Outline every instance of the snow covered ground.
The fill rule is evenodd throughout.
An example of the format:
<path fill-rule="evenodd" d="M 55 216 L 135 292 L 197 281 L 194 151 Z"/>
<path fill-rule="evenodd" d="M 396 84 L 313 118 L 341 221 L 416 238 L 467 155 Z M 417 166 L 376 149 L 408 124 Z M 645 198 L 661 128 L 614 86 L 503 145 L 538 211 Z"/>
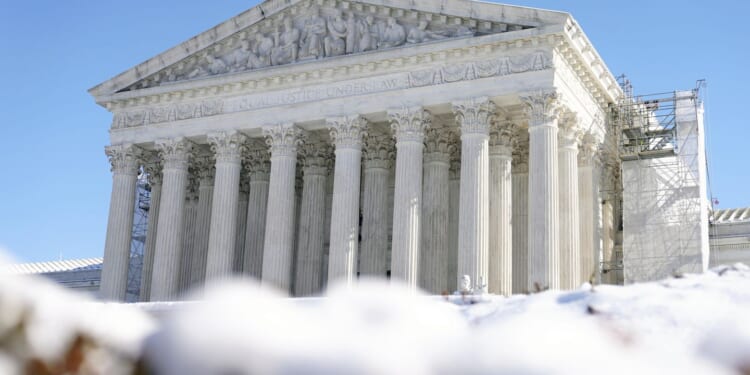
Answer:
<path fill-rule="evenodd" d="M 58 373 L 129 374 L 138 370 L 161 374 L 632 374 L 750 374 L 750 269 L 743 265 L 717 268 L 704 274 L 622 287 L 586 285 L 576 292 L 549 291 L 523 297 L 474 296 L 445 298 L 417 295 L 401 286 L 363 279 L 356 289 L 334 288 L 322 299 L 288 299 L 247 281 L 235 281 L 207 288 L 204 302 L 133 305 L 106 304 L 85 301 L 42 280 L 5 276 L 0 277 L 0 374 L 29 373 Z"/>

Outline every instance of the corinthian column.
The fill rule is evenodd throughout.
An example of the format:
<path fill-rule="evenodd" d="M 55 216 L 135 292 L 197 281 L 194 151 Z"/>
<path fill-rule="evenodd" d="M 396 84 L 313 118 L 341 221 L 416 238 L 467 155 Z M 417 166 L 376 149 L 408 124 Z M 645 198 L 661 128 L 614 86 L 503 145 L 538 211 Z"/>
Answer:
<path fill-rule="evenodd" d="M 195 226 L 197 217 L 198 205 L 198 183 L 194 168 L 189 168 L 188 185 L 186 192 L 186 197 L 184 210 L 183 229 L 183 235 L 180 271 L 180 278 L 178 290 L 179 294 L 186 292 L 191 286 L 192 281 L 191 279 L 192 263 L 195 246 Z"/>
<path fill-rule="evenodd" d="M 215 163 L 212 155 L 208 154 L 204 154 L 196 158 L 195 166 L 199 179 L 197 215 L 194 226 L 193 243 L 191 258 L 191 284 L 196 285 L 201 285 L 205 281 L 206 265 L 208 251 L 208 247 L 214 185 L 215 167 Z"/>
<path fill-rule="evenodd" d="M 261 279 L 263 262 L 263 250 L 265 234 L 270 170 L 269 150 L 262 150 L 254 150 L 248 153 L 246 164 L 246 168 L 250 181 L 250 188 L 248 198 L 246 231 L 244 252 L 243 273 L 256 279 Z"/>
<path fill-rule="evenodd" d="M 389 174 L 394 152 L 392 138 L 384 134 L 369 133 L 364 142 L 364 188 L 362 200 L 363 204 L 362 213 L 362 242 L 360 252 L 360 271 L 361 275 L 385 278 L 387 274 L 388 224 L 388 204 Z"/>
<path fill-rule="evenodd" d="M 137 178 L 139 165 L 140 149 L 130 144 L 107 146 L 105 152 L 112 166 L 113 179 L 104 255 L 104 262 L 101 277 L 100 296 L 106 300 L 124 301 L 126 296 L 127 282 L 134 214 Z"/>
<path fill-rule="evenodd" d="M 528 256 L 528 204 L 529 200 L 528 193 L 529 184 L 528 177 L 528 164 L 529 152 L 528 148 L 529 140 L 529 134 L 527 129 L 519 129 L 518 141 L 517 145 L 514 149 L 514 160 L 512 177 L 513 181 L 512 191 L 513 201 L 512 208 L 513 212 L 512 221 L 513 225 L 512 230 L 513 252 L 512 256 L 513 268 L 513 293 L 527 293 L 530 289 L 528 285 L 528 269 L 529 265 Z"/>
<path fill-rule="evenodd" d="M 367 124 L 365 120 L 358 116 L 328 119 L 328 125 L 335 148 L 335 162 L 330 241 L 328 276 L 328 285 L 335 281 L 342 281 L 351 286 L 356 277 L 357 267 L 357 255 L 359 231 L 359 204 L 362 138 Z"/>
<path fill-rule="evenodd" d="M 250 188 L 249 180 L 245 174 L 244 167 L 240 177 L 239 195 L 237 209 L 237 225 L 235 246 L 233 264 L 232 269 L 234 273 L 242 273 L 244 260 L 244 251 L 247 221 L 249 186 Z"/>
<path fill-rule="evenodd" d="M 559 148 L 558 153 L 559 157 L 560 229 L 560 247 L 561 281 L 560 287 L 564 289 L 574 289 L 580 285 L 580 231 L 578 177 L 578 140 L 580 136 L 576 116 L 568 113 L 559 124 Z"/>
<path fill-rule="evenodd" d="M 419 107 L 388 111 L 391 122 L 391 127 L 396 137 L 396 168 L 394 199 L 391 270 L 391 277 L 404 282 L 411 287 L 416 288 L 419 276 L 419 258 L 421 234 L 420 229 L 420 218 L 422 206 L 422 171 L 424 131 L 430 126 L 430 113 Z"/>
<path fill-rule="evenodd" d="M 529 117 L 529 146 L 530 150 L 529 173 L 529 284 L 530 290 L 558 289 L 560 284 L 559 208 L 558 177 L 558 153 L 557 94 L 553 92 L 539 92 L 519 98 L 526 104 Z"/>
<path fill-rule="evenodd" d="M 323 280 L 322 280 L 325 235 L 326 191 L 326 185 L 331 156 L 330 146 L 322 143 L 305 144 L 301 152 L 303 159 L 303 183 L 297 246 L 298 246 L 295 285 L 295 296 L 308 296 L 317 294 L 321 292 Z"/>
<path fill-rule="evenodd" d="M 578 159 L 580 224 L 581 273 L 579 283 L 585 282 L 591 280 L 595 280 L 597 272 L 596 242 L 595 229 L 598 229 L 598 215 L 594 215 L 599 206 L 598 193 L 598 185 L 595 178 L 594 169 L 598 147 L 598 143 L 595 137 L 592 133 L 587 133 L 582 138 L 579 150 Z"/>
<path fill-rule="evenodd" d="M 449 185 L 449 196 L 448 241 L 449 245 L 448 252 L 448 265 L 447 278 L 448 282 L 447 287 L 449 292 L 457 290 L 458 284 L 457 266 L 458 256 L 458 244 L 460 189 L 461 157 L 460 137 L 457 132 L 452 131 L 451 137 L 450 156 Z"/>
<path fill-rule="evenodd" d="M 241 169 L 241 158 L 246 136 L 236 131 L 213 133 L 208 135 L 208 140 L 215 155 L 216 165 L 216 172 L 210 225 L 208 255 L 206 270 L 206 280 L 231 277 L 237 231 L 237 214 L 239 195 L 239 188 Z"/>
<path fill-rule="evenodd" d="M 295 179 L 297 147 L 301 141 L 302 131 L 291 124 L 281 124 L 264 128 L 271 154 L 271 166 L 265 234 L 264 239 L 262 271 L 262 284 L 271 285 L 285 292 L 291 292 L 291 281 L 294 249 L 295 199 Z"/>
<path fill-rule="evenodd" d="M 156 241 L 156 236 L 159 211 L 162 182 L 162 166 L 157 154 L 153 156 L 150 161 L 143 167 L 148 174 L 148 181 L 150 188 L 150 203 L 146 237 L 146 242 L 144 246 L 144 257 L 141 275 L 141 285 L 139 298 L 141 302 L 146 302 L 150 301 L 150 292 Z"/>
<path fill-rule="evenodd" d="M 443 292 L 450 292 L 448 288 L 448 233 L 449 185 L 450 153 L 449 146 L 450 134 L 447 128 L 429 129 L 426 134 L 423 185 L 423 199 L 422 214 L 423 218 L 422 233 L 422 246 L 420 258 L 420 271 L 421 277 L 420 286 L 425 290 L 434 294 L 439 294 Z"/>
<path fill-rule="evenodd" d="M 511 168 L 513 147 L 516 126 L 513 122 L 506 120 L 499 120 L 494 127 L 490 135 L 489 157 L 490 163 L 490 172 L 489 223 L 490 227 L 489 248 L 489 292 L 508 296 L 512 294 L 512 247 L 512 172 Z"/>
<path fill-rule="evenodd" d="M 453 109 L 460 127 L 462 144 L 461 163 L 461 176 L 459 222 L 458 277 L 465 275 L 470 277 L 475 289 L 486 289 L 486 284 L 488 280 L 489 216 L 489 179 L 488 146 L 490 122 L 495 106 L 488 98 L 477 98 L 453 103 Z"/>
<path fill-rule="evenodd" d="M 155 256 L 151 290 L 151 301 L 166 301 L 175 298 L 178 290 L 180 263 L 183 235 L 183 216 L 188 174 L 188 165 L 193 144 L 184 138 L 156 141 L 156 147 L 160 152 L 163 163 L 163 183 L 159 214 Z"/>

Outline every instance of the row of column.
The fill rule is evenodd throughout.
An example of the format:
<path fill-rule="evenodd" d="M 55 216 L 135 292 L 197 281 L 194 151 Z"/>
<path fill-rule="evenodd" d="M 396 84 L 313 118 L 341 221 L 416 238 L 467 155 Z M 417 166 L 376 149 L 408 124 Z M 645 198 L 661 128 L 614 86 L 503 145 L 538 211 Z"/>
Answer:
<path fill-rule="evenodd" d="M 589 253 L 580 243 L 593 242 L 593 225 L 581 225 L 580 211 L 589 221 L 594 199 L 579 199 L 579 194 L 594 194 L 588 168 L 579 177 L 578 156 L 580 132 L 572 115 L 561 122 L 557 94 L 544 92 L 520 97 L 528 110 L 528 174 L 523 159 L 512 170 L 518 127 L 513 119 L 500 117 L 489 98 L 475 98 L 451 104 L 461 136 L 460 145 L 451 145 L 445 133 L 430 128 L 431 115 L 419 106 L 388 111 L 396 148 L 391 265 L 391 276 L 413 287 L 420 286 L 434 293 L 449 290 L 459 276 L 468 275 L 477 288 L 508 295 L 514 292 L 577 287 Z M 325 145 L 312 143 L 303 148 L 303 179 L 298 228 L 296 228 L 295 183 L 298 150 L 305 133 L 290 123 L 264 128 L 270 152 L 270 167 L 259 151 L 244 153 L 245 136 L 235 131 L 207 135 L 213 158 L 194 158 L 193 143 L 185 139 L 160 140 L 155 144 L 161 158 L 150 170 L 153 202 L 144 265 L 142 299 L 171 300 L 184 285 L 185 256 L 189 254 L 190 285 L 226 276 L 238 269 L 280 289 L 306 295 L 319 292 L 323 284 L 327 163 Z M 375 136 L 366 138 L 367 122 L 357 115 L 327 120 L 335 151 L 333 196 L 331 214 L 328 279 L 352 284 L 359 266 L 362 274 L 383 275 L 387 268 L 387 194 L 391 149 Z M 109 299 L 124 299 L 127 264 L 134 193 L 139 148 L 128 144 L 107 148 L 113 166 L 114 180 L 101 293 Z M 191 157 L 200 168 L 197 205 L 193 220 L 186 199 Z M 249 188 L 244 194 L 239 191 L 243 154 L 248 160 Z M 360 238 L 360 178 L 363 174 L 366 182 L 362 195 L 362 249 L 358 249 Z M 184 242 L 186 230 L 194 233 L 194 240 Z M 528 252 L 515 245 L 521 241 L 528 241 Z M 383 146 L 367 145 L 363 158 L 362 146 L 369 141 Z M 296 251 L 296 278 L 292 278 Z M 247 200 L 240 205 L 240 195 L 246 194 Z"/>

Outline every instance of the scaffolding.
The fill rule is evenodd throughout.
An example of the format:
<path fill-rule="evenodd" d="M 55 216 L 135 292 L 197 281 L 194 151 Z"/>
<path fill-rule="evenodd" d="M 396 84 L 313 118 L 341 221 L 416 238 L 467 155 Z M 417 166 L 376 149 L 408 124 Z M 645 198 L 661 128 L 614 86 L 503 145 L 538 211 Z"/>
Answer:
<path fill-rule="evenodd" d="M 140 294 L 141 272 L 143 267 L 144 251 L 146 239 L 148 222 L 148 214 L 150 206 L 150 189 L 145 171 L 141 170 L 138 177 L 137 183 L 133 227 L 132 232 L 128 272 L 127 285 L 126 302 L 138 302 Z"/>

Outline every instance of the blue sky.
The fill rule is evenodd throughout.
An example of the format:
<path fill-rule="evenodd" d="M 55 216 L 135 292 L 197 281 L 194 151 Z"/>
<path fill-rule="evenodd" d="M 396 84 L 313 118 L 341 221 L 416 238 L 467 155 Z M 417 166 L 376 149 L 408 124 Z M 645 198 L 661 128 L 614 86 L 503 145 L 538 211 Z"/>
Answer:
<path fill-rule="evenodd" d="M 0 157 L 5 176 L 0 182 L 0 246 L 22 261 L 36 261 L 102 256 L 112 175 L 102 149 L 108 142 L 109 113 L 94 103 L 87 89 L 255 5 L 257 1 L 130 0 L 126 1 L 3 1 L 0 16 L 0 39 L 4 58 L 0 59 L 0 120 L 4 134 L 0 139 Z M 577 19 L 615 76 L 626 72 L 639 94 L 694 88 L 696 79 L 707 78 L 707 121 L 710 152 L 710 175 L 713 194 L 724 208 L 750 206 L 748 160 L 744 154 L 750 134 L 747 119 L 748 100 L 745 91 L 750 85 L 745 65 L 750 59 L 750 34 L 747 30 L 746 16 L 750 11 L 750 1 L 586 1 L 518 0 L 513 4 L 568 11 Z"/>

